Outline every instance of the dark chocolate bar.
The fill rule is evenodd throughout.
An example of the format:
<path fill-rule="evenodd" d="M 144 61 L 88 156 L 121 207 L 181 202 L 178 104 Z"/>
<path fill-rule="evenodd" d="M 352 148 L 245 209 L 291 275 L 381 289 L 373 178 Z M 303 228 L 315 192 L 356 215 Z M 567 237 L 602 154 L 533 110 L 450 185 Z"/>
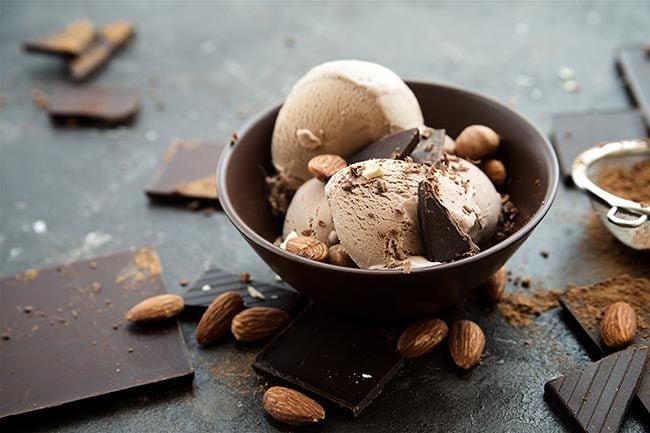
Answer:
<path fill-rule="evenodd" d="M 205 310 L 218 295 L 227 291 L 236 291 L 243 297 L 245 307 L 262 306 L 280 308 L 289 312 L 293 311 L 299 305 L 302 298 L 300 294 L 288 288 L 255 281 L 247 281 L 239 275 L 231 274 L 219 269 L 215 268 L 205 272 L 194 282 L 188 288 L 183 295 L 186 308 L 201 311 Z"/>
<path fill-rule="evenodd" d="M 48 111 L 52 120 L 57 123 L 65 125 L 72 125 L 115 126 L 131 122 L 139 110 L 139 96 L 137 90 L 120 87 L 58 87 L 51 93 L 48 103 Z"/>
<path fill-rule="evenodd" d="M 192 201 L 197 201 L 206 204 L 214 204 L 218 203 L 216 180 L 216 168 L 223 144 L 192 139 L 179 139 L 171 143 L 159 164 L 150 183 L 145 189 L 145 193 L 153 200 L 171 202 L 184 203 Z"/>
<path fill-rule="evenodd" d="M 648 346 L 643 345 L 626 349 L 608 356 L 581 369 L 577 369 L 546 383 L 545 388 L 546 393 L 557 408 L 569 418 L 575 428 L 582 432 L 595 433 L 618 431 L 641 379 L 648 353 Z"/>
<path fill-rule="evenodd" d="M 647 46 L 639 45 L 634 46 L 628 46 L 621 49 L 618 54 L 617 59 L 618 68 L 629 92 L 635 104 L 638 108 L 646 122 L 646 126 L 650 129 L 650 56 L 648 52 Z"/>
<path fill-rule="evenodd" d="M 30 40 L 24 44 L 25 51 L 56 55 L 68 57 L 80 55 L 91 43 L 95 36 L 95 25 L 89 20 L 79 20 L 67 26 L 64 30 L 46 37 Z"/>
<path fill-rule="evenodd" d="M 418 220 L 427 259 L 434 262 L 447 262 L 468 255 L 474 254 L 479 251 L 478 247 L 472 242 L 471 238 L 460 229 L 449 214 L 448 210 L 444 207 L 437 197 L 436 185 L 428 181 L 421 181 L 418 188 Z"/>
<path fill-rule="evenodd" d="M 302 313 L 280 334 L 266 346 L 253 363 L 253 368 L 260 374 L 315 396 L 319 401 L 326 400 L 357 416 L 377 397 L 385 385 L 396 375 L 403 365 L 403 358 L 387 340 L 374 327 L 347 319 L 325 311 L 313 304 Z"/>
<path fill-rule="evenodd" d="M 380 158 L 404 159 L 405 157 L 409 156 L 419 141 L 419 131 L 416 127 L 408 130 L 402 131 L 383 138 L 375 142 L 370 144 L 351 156 L 346 160 L 351 164 L 371 159 Z"/>
<path fill-rule="evenodd" d="M 76 58 L 70 62 L 68 66 L 69 72 L 72 78 L 77 81 L 81 81 L 86 79 L 96 72 L 107 63 L 116 51 L 132 38 L 135 32 L 135 28 L 132 23 L 125 21 L 117 21 L 101 27 L 93 43 Z"/>
<path fill-rule="evenodd" d="M 148 386 L 167 384 L 183 379 L 191 380 L 193 370 L 185 343 L 176 320 L 161 322 L 154 327 L 145 327 L 127 323 L 125 313 L 143 299 L 166 292 L 162 279 L 160 262 L 154 248 L 145 247 L 134 251 L 42 270 L 28 270 L 21 274 L 0 280 L 0 328 L 2 335 L 0 342 L 0 420 L 87 399 Z"/>
<path fill-rule="evenodd" d="M 553 144 L 558 156 L 561 172 L 566 181 L 570 181 L 573 161 L 583 151 L 603 142 L 642 138 L 647 136 L 647 130 L 640 112 L 632 109 L 624 109 L 626 110 L 612 111 L 556 114 L 553 117 Z"/>

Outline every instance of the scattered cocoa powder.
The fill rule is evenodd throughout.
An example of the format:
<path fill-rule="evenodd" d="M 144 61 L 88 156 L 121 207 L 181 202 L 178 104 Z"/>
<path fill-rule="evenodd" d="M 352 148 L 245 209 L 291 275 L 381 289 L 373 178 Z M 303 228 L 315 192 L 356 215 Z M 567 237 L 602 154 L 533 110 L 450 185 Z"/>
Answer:
<path fill-rule="evenodd" d="M 646 206 L 650 205 L 650 158 L 631 167 L 603 167 L 596 177 L 597 184 L 602 188 L 614 194 L 623 198 L 639 202 Z"/>
<path fill-rule="evenodd" d="M 596 329 L 600 324 L 605 309 L 614 302 L 623 301 L 629 303 L 634 309 L 637 315 L 637 328 L 642 333 L 642 338 L 650 338 L 650 278 L 641 277 L 635 278 L 628 275 L 621 275 L 595 284 L 577 287 L 569 286 L 564 298 L 579 321 L 590 329 Z"/>
<path fill-rule="evenodd" d="M 559 306 L 559 298 L 562 292 L 558 290 L 539 290 L 529 294 L 504 294 L 497 305 L 498 309 L 509 324 L 515 327 L 522 327 L 532 325 L 534 317 Z"/>

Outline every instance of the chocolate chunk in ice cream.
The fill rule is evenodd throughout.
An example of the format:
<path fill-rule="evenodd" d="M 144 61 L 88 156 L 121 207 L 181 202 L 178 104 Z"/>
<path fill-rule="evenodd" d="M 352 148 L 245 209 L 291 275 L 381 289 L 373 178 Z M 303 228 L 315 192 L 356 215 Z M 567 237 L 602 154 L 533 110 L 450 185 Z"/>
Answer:
<path fill-rule="evenodd" d="M 476 254 L 479 250 L 468 235 L 460 229 L 446 208 L 437 197 L 436 185 L 429 181 L 421 181 L 418 186 L 418 220 L 426 258 L 433 262 L 444 262 L 457 259 L 466 256 Z"/>
<path fill-rule="evenodd" d="M 414 128 L 396 133 L 383 138 L 367 146 L 358 152 L 348 158 L 348 163 L 351 164 L 371 159 L 381 158 L 390 159 L 403 159 L 411 154 L 420 140 L 420 134 L 418 128 Z"/>

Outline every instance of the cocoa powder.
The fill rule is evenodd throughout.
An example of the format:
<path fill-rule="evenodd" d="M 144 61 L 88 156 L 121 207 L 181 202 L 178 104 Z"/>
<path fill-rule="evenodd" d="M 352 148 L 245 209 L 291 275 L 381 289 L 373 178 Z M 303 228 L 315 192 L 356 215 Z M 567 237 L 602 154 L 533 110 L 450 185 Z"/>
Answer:
<path fill-rule="evenodd" d="M 600 324 L 605 309 L 610 305 L 616 302 L 623 301 L 629 303 L 635 310 L 637 317 L 637 326 L 642 338 L 650 339 L 650 278 L 640 277 L 636 278 L 628 275 L 622 275 L 597 283 L 580 287 L 570 286 L 565 295 L 565 299 L 580 322 L 590 329 L 596 329 Z"/>
<path fill-rule="evenodd" d="M 605 167 L 600 170 L 596 179 L 597 184 L 602 188 L 616 195 L 629 200 L 640 202 L 644 205 L 650 204 L 650 158 L 631 167 Z"/>
<path fill-rule="evenodd" d="M 557 290 L 539 290 L 529 294 L 504 294 L 497 306 L 502 315 L 512 327 L 522 327 L 532 325 L 534 317 L 559 306 L 559 298 L 562 292 Z"/>

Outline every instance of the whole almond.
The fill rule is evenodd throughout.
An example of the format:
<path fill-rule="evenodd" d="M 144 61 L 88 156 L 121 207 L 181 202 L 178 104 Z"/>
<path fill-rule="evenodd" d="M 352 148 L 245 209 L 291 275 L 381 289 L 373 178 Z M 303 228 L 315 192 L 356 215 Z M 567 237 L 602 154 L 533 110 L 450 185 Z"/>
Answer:
<path fill-rule="evenodd" d="M 506 285 L 507 275 L 507 271 L 505 267 L 501 267 L 496 273 L 489 277 L 487 281 L 483 284 L 483 293 L 485 297 L 488 301 L 496 302 L 500 300 L 503 294 Z"/>
<path fill-rule="evenodd" d="M 275 386 L 268 389 L 263 396 L 263 406 L 265 411 L 275 419 L 289 425 L 296 426 L 302 426 L 311 425 L 322 421 L 325 417 L 325 411 L 323 407 L 314 400 L 299 392 L 285 387 Z"/>
<path fill-rule="evenodd" d="M 163 320 L 175 316 L 184 309 L 184 301 L 181 296 L 173 294 L 164 294 L 148 298 L 142 301 L 133 307 L 127 312 L 126 319 L 132 322 L 147 322 Z"/>
<path fill-rule="evenodd" d="M 323 182 L 325 182 L 338 171 L 346 167 L 348 163 L 341 156 L 333 154 L 322 154 L 311 158 L 308 164 L 308 169 L 310 173 Z"/>
<path fill-rule="evenodd" d="M 611 348 L 621 348 L 628 345 L 634 340 L 637 329 L 637 320 L 635 311 L 627 302 L 616 302 L 608 307 L 605 311 L 601 324 L 601 334 L 606 345 Z"/>
<path fill-rule="evenodd" d="M 253 307 L 242 311 L 233 318 L 231 325 L 231 330 L 236 339 L 243 342 L 254 342 L 266 339 L 272 336 L 285 326 L 289 322 L 290 318 L 288 313 L 282 309 L 269 307 Z"/>
<path fill-rule="evenodd" d="M 498 186 L 502 185 L 506 182 L 507 178 L 506 168 L 502 162 L 498 160 L 492 159 L 488 159 L 480 164 L 479 167 L 487 176 L 491 180 L 494 185 Z"/>
<path fill-rule="evenodd" d="M 238 293 L 231 291 L 223 293 L 214 299 L 199 321 L 196 330 L 196 338 L 199 344 L 206 345 L 213 343 L 224 337 L 230 328 L 233 317 L 242 310 L 244 305 L 242 297 Z"/>
<path fill-rule="evenodd" d="M 329 247 L 329 262 L 335 265 L 347 267 L 356 267 L 356 263 L 352 259 L 345 249 L 341 244 L 337 244 Z"/>
<path fill-rule="evenodd" d="M 472 160 L 481 160 L 495 153 L 499 146 L 500 139 L 497 133 L 489 127 L 482 125 L 470 125 L 462 131 L 455 141 L 455 152 L 458 156 Z"/>
<path fill-rule="evenodd" d="M 327 245 L 314 237 L 306 236 L 297 236 L 289 240 L 286 245 L 286 250 L 289 252 L 305 258 L 322 262 L 327 260 L 329 254 Z"/>
<path fill-rule="evenodd" d="M 411 359 L 419 357 L 428 353 L 438 346 L 446 337 L 448 333 L 448 328 L 445 322 L 435 318 L 418 322 L 405 329 L 400 336 L 397 343 L 397 351 L 406 358 Z"/>
<path fill-rule="evenodd" d="M 464 369 L 468 369 L 478 364 L 485 348 L 485 335 L 479 326 L 474 322 L 467 320 L 459 320 L 453 324 L 450 331 L 449 344 L 451 354 L 456 365 Z"/>

